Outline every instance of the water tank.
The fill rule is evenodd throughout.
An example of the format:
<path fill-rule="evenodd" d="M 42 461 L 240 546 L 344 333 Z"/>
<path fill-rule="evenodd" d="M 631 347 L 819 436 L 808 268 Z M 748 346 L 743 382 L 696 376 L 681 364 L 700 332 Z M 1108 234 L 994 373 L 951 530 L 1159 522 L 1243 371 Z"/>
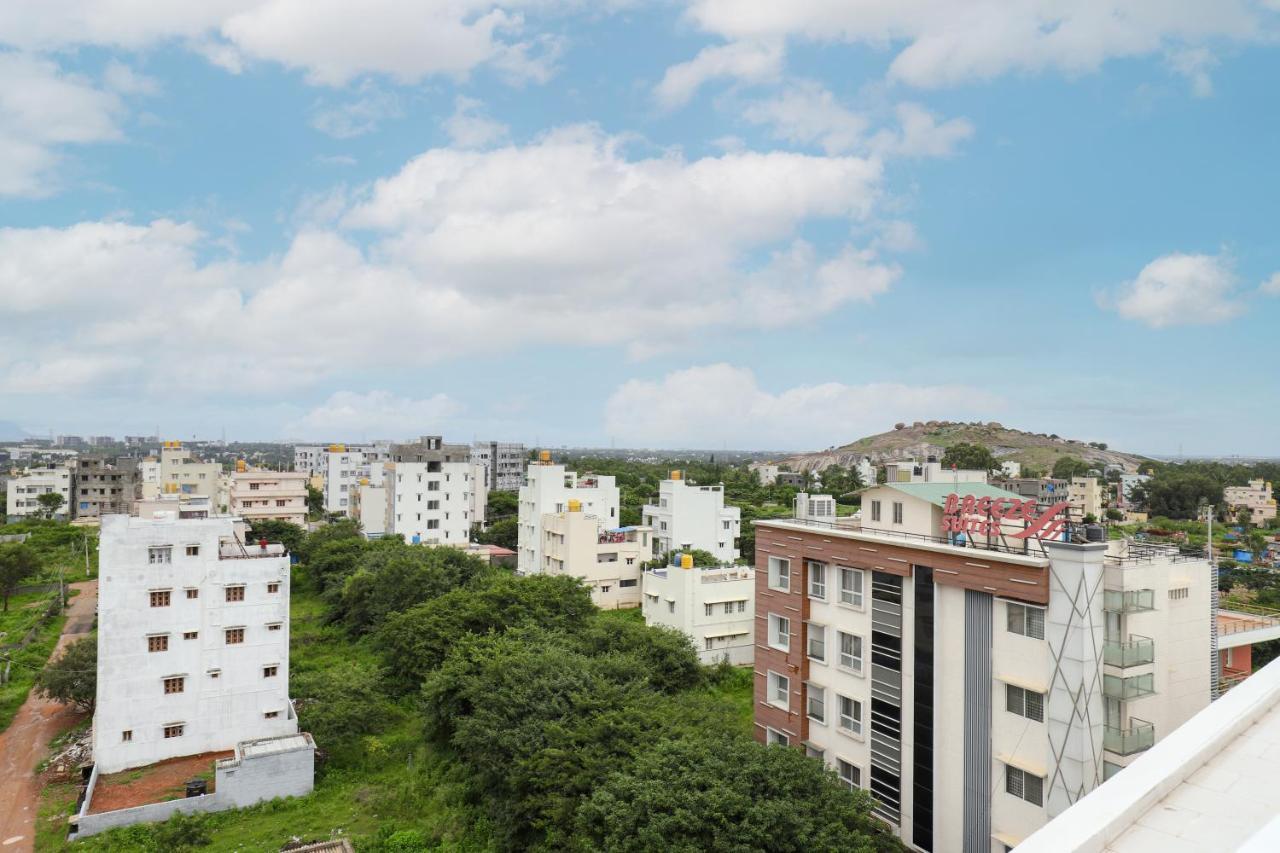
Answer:
<path fill-rule="evenodd" d="M 1085 526 L 1085 537 L 1087 542 L 1101 542 L 1105 541 L 1105 535 L 1104 528 L 1099 524 L 1089 524 Z"/>
<path fill-rule="evenodd" d="M 670 473 L 670 479 L 674 481 L 682 479 L 682 470 L 672 470 Z"/>
<path fill-rule="evenodd" d="M 576 499 L 570 499 L 568 502 L 568 512 L 580 512 L 582 507 L 580 501 Z"/>
<path fill-rule="evenodd" d="M 190 798 L 192 797 L 205 796 L 208 792 L 208 782 L 204 779 L 195 779 L 185 782 L 186 797 Z"/>
<path fill-rule="evenodd" d="M 682 569 L 692 569 L 694 566 L 693 558 L 691 554 L 682 554 L 680 557 L 680 565 Z"/>

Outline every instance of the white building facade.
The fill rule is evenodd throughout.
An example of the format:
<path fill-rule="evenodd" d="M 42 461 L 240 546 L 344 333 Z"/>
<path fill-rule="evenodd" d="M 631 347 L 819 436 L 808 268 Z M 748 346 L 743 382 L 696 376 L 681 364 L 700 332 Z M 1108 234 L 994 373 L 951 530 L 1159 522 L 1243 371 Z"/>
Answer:
<path fill-rule="evenodd" d="M 390 461 L 383 463 L 387 513 L 385 533 L 401 534 L 406 542 L 413 544 L 465 545 L 470 540 L 472 468 L 469 446 L 444 444 L 440 436 L 425 436 L 415 444 L 393 445 L 390 450 Z"/>
<path fill-rule="evenodd" d="M 741 530 L 740 508 L 725 506 L 723 485 L 703 486 L 689 484 L 679 471 L 673 471 L 670 477 L 660 483 L 657 503 L 644 505 L 642 511 L 643 523 L 654 530 L 653 545 L 655 555 L 690 549 L 706 550 L 722 563 L 733 563 L 741 556 L 737 545 Z"/>
<path fill-rule="evenodd" d="M 63 501 L 54 518 L 69 518 L 72 510 L 72 475 L 69 467 L 56 468 L 34 468 L 12 477 L 6 483 L 7 515 L 13 518 L 41 517 L 44 512 L 39 502 L 39 495 L 54 493 L 62 497 Z"/>
<path fill-rule="evenodd" d="M 238 470 L 230 476 L 229 512 L 251 523 L 256 520 L 276 520 L 288 522 L 305 528 L 307 521 L 307 474 L 299 472 L 283 472 Z"/>
<path fill-rule="evenodd" d="M 486 481 L 487 488 L 492 491 L 518 491 L 523 485 L 525 468 L 528 461 L 528 452 L 523 444 L 517 443 L 487 441 L 472 444 L 472 459 L 486 468 L 488 473 Z"/>
<path fill-rule="evenodd" d="M 101 521 L 97 693 L 93 731 L 94 760 L 99 773 L 110 773 L 175 757 L 231 749 L 241 741 L 296 733 L 298 724 L 288 694 L 289 654 L 289 558 L 280 545 L 246 546 L 237 539 L 232 518 L 181 519 L 168 514 L 150 518 L 110 515 Z"/>
<path fill-rule="evenodd" d="M 574 472 L 567 472 L 563 465 L 551 464 L 549 452 L 542 451 L 539 461 L 528 466 L 524 484 L 519 491 L 518 514 L 518 550 L 517 571 L 521 574 L 539 574 L 543 567 L 543 517 L 549 514 L 567 512 L 570 501 L 577 501 L 581 511 L 599 519 L 602 526 L 615 527 L 619 522 L 620 493 L 614 477 L 587 474 L 580 477 Z"/>
<path fill-rule="evenodd" d="M 543 574 L 562 574 L 579 578 L 591 590 L 592 602 L 602 609 L 621 609 L 641 606 L 640 580 L 643 564 L 651 557 L 650 529 L 643 527 L 610 528 L 604 526 L 599 518 L 582 512 L 576 501 L 571 500 L 566 512 L 545 514 L 542 521 L 543 535 Z"/>
<path fill-rule="evenodd" d="M 679 630 L 690 637 L 703 663 L 710 665 L 725 660 L 734 665 L 751 665 L 754 659 L 755 601 L 755 571 L 749 567 L 730 565 L 711 567 L 695 567 L 687 554 L 676 565 L 648 570 L 643 575 L 643 614 L 647 625 L 661 625 Z"/>

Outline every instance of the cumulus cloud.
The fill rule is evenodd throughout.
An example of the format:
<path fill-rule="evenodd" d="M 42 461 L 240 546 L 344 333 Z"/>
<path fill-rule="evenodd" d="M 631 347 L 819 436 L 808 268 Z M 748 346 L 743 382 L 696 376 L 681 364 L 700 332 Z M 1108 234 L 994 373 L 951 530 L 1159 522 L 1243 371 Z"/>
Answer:
<path fill-rule="evenodd" d="M 894 156 L 911 158 L 951 156 L 958 145 L 973 135 L 973 126 L 967 119 L 959 118 L 939 122 L 938 117 L 917 103 L 901 103 L 894 110 L 900 126 L 896 129 L 887 129 L 879 132 L 870 144 L 872 150 L 884 156 Z"/>
<path fill-rule="evenodd" d="M 454 146 L 461 148 L 482 148 L 504 140 L 508 137 L 509 127 L 487 116 L 484 112 L 484 104 L 478 100 L 458 95 L 455 101 L 455 111 L 443 124 Z"/>
<path fill-rule="evenodd" d="M 784 53 L 780 42 L 765 43 L 755 42 L 735 42 L 728 44 L 705 47 L 692 60 L 669 67 L 654 92 L 659 103 L 668 108 L 679 107 L 691 100 L 701 86 L 714 79 L 727 78 L 756 83 L 776 79 L 781 72 Z"/>
<path fill-rule="evenodd" d="M 1234 318 L 1244 310 L 1236 289 L 1237 280 L 1229 258 L 1219 255 L 1173 253 L 1158 258 L 1146 265 L 1134 280 L 1123 285 L 1115 296 L 1107 301 L 1121 316 L 1157 328 L 1179 325 L 1198 325 L 1219 323 Z"/>
<path fill-rule="evenodd" d="M 394 93 L 382 91 L 370 85 L 362 86 L 360 95 L 356 99 L 332 106 L 324 106 L 311 116 L 311 124 L 317 130 L 336 139 L 354 138 L 376 130 L 383 121 L 402 117 L 404 112 L 399 99 Z"/>
<path fill-rule="evenodd" d="M 394 435 L 404 438 L 419 435 L 443 432 L 442 425 L 463 412 L 464 407 L 444 393 L 438 393 L 424 399 L 403 397 L 384 390 L 374 390 L 363 393 L 343 390 L 333 393 L 327 400 L 287 426 L 284 433 L 299 436 L 361 435 L 366 434 Z"/>
<path fill-rule="evenodd" d="M 989 415 L 1002 409 L 1005 403 L 982 389 L 957 385 L 917 386 L 889 383 L 849 385 L 834 381 L 770 391 L 761 387 L 751 369 L 720 363 L 674 371 L 657 380 L 632 379 L 618 387 L 606 401 L 604 416 L 607 431 L 620 442 L 646 446 L 713 447 L 776 449 L 812 449 L 846 442 L 850 437 L 878 432 L 886 422 Z M 822 413 L 820 417 L 797 417 L 798 412 Z"/>
<path fill-rule="evenodd" d="M 1224 0 L 1212 3 L 1174 3 L 1163 0 L 1035 0 L 1023 3 L 985 2 L 958 3 L 951 0 L 789 0 L 689 0 L 688 16 L 699 28 L 729 40 L 774 40 L 801 38 L 822 42 L 861 43 L 898 48 L 889 70 L 890 78 L 917 87 L 932 88 L 994 78 L 1005 73 L 1055 71 L 1074 75 L 1097 70 L 1107 59 L 1153 55 L 1171 46 L 1194 46 L 1210 40 L 1252 40 L 1262 37 L 1263 15 L 1252 0 Z"/>
<path fill-rule="evenodd" d="M 869 124 L 867 117 L 848 109 L 838 102 L 832 93 L 813 81 L 800 81 L 775 96 L 748 104 L 742 115 L 748 122 L 770 127 L 773 137 L 796 144 L 817 144 L 829 153 L 843 153 L 853 151 L 861 146 Z"/>
<path fill-rule="evenodd" d="M 1266 295 L 1276 296 L 1280 296 L 1280 272 L 1276 272 L 1270 276 L 1267 280 L 1262 283 L 1259 291 Z"/>
<path fill-rule="evenodd" d="M 1191 86 L 1191 92 L 1195 97 L 1202 98 L 1210 97 L 1213 93 L 1213 86 L 1209 70 L 1217 64 L 1216 58 L 1207 48 L 1200 47 L 1173 51 L 1169 56 L 1169 65 L 1174 71 L 1187 79 Z"/>
<path fill-rule="evenodd" d="M 635 358 L 678 346 L 709 329 L 794 326 L 874 299 L 892 286 L 900 272 L 870 249 L 839 241 L 818 247 L 802 238 L 808 224 L 833 223 L 846 234 L 873 220 L 881 193 L 881 167 L 871 159 L 741 151 L 691 161 L 676 154 L 629 158 L 623 140 L 586 126 L 553 132 L 531 144 L 483 150 L 430 149 L 356 197 L 339 190 L 317 204 L 327 212 L 305 219 L 285 252 L 255 264 L 217 255 L 215 239 L 186 222 L 86 222 L 61 228 L 0 228 L 0 301 L 22 322 L 0 325 L 0 385 L 44 369 L 50 387 L 82 381 L 66 358 L 90 365 L 147 351 L 182 355 L 182 373 L 157 369 L 125 377 L 134 382 L 266 391 L 315 384 L 347 370 L 424 366 L 494 348 L 552 343 L 620 347 Z"/>

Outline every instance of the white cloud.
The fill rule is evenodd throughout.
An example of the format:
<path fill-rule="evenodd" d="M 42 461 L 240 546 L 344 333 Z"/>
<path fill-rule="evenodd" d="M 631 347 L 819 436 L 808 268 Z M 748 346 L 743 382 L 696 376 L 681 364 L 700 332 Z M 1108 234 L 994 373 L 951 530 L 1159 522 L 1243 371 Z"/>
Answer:
<path fill-rule="evenodd" d="M 957 385 L 915 386 L 892 383 L 849 385 L 833 381 L 772 391 L 761 388 L 752 370 L 721 363 L 670 372 L 659 380 L 629 380 L 614 391 L 604 407 L 605 428 L 618 442 L 638 446 L 716 447 L 775 449 L 814 449 L 844 443 L 859 436 L 879 432 L 894 421 L 987 416 L 1002 409 L 1005 403 L 982 389 Z M 821 417 L 797 417 L 798 412 L 821 413 Z"/>
<path fill-rule="evenodd" d="M 545 34 L 526 35 L 526 15 L 551 16 L 585 9 L 610 11 L 625 4 L 590 5 L 581 0 L 367 0 L 207 0 L 186 3 L 169 0 L 8 0 L 0 5 L 0 42 L 31 50 L 53 50 L 92 44 L 138 50 L 173 40 L 236 74 L 247 61 L 267 61 L 302 70 L 311 83 L 338 86 L 367 74 L 382 74 L 402 83 L 415 83 L 434 75 L 461 76 L 486 63 L 514 80 L 546 80 L 560 48 L 559 40 Z"/>
<path fill-rule="evenodd" d="M 1114 309 L 1123 317 L 1157 328 L 1179 325 L 1196 325 L 1220 323 L 1233 318 L 1244 311 L 1236 290 L 1236 278 L 1228 257 L 1197 254 L 1172 253 L 1156 259 L 1146 265 L 1135 279 L 1122 286 L 1112 301 Z"/>
<path fill-rule="evenodd" d="M 692 60 L 669 67 L 655 90 L 655 96 L 660 104 L 668 108 L 679 107 L 688 102 L 702 85 L 714 79 L 727 78 L 756 83 L 776 79 L 781 72 L 784 53 L 780 42 L 765 43 L 757 42 L 734 42 L 729 44 L 705 47 Z"/>
<path fill-rule="evenodd" d="M 837 101 L 833 94 L 815 82 L 803 81 L 792 86 L 774 97 L 749 104 L 742 114 L 751 123 L 769 126 L 775 138 L 798 144 L 817 144 L 829 153 L 847 153 L 861 147 L 869 122 L 865 116 L 847 109 Z"/>
<path fill-rule="evenodd" d="M 394 93 L 384 92 L 370 85 L 364 85 L 357 99 L 336 106 L 321 108 L 311 117 L 311 124 L 317 130 L 336 139 L 345 139 L 360 136 L 376 130 L 383 121 L 402 117 L 404 112 L 399 99 Z"/>
<path fill-rule="evenodd" d="M 1260 292 L 1266 295 L 1276 296 L 1280 296 L 1280 272 L 1276 272 L 1260 285 Z"/>
<path fill-rule="evenodd" d="M 455 100 L 455 111 L 444 123 L 444 127 L 454 145 L 461 148 L 483 148 L 506 139 L 509 134 L 509 129 L 506 125 L 491 118 L 484 114 L 482 101 L 459 95 Z"/>
<path fill-rule="evenodd" d="M 688 17 L 704 30 L 731 41 L 803 38 L 821 42 L 863 43 L 878 47 L 890 46 L 898 51 L 890 66 L 889 77 L 917 87 L 936 87 L 994 78 L 1006 73 L 1056 71 L 1074 75 L 1097 70 L 1107 59 L 1153 55 L 1171 46 L 1195 45 L 1210 40 L 1252 40 L 1262 37 L 1262 15 L 1252 0 L 1222 0 L 1213 3 L 1173 2 L 1166 0 L 1032 0 L 1014 4 L 989 0 L 961 3 L 950 0 L 689 0 Z"/>
<path fill-rule="evenodd" d="M 258 263 L 204 259 L 218 254 L 216 239 L 185 223 L 86 222 L 64 228 L 0 229 L 0 301 L 20 322 L 0 325 L 0 386 L 44 370 L 51 390 L 80 376 L 66 358 L 89 366 L 146 352 L 182 359 L 180 374 L 149 358 L 150 370 L 124 378 L 151 387 L 296 389 L 351 370 L 421 367 L 498 347 L 550 344 L 619 347 L 636 357 L 678 346 L 712 328 L 763 329 L 804 323 L 874 299 L 890 288 L 900 272 L 868 249 L 837 243 L 820 249 L 800 238 L 806 224 L 828 222 L 847 232 L 873 222 L 880 194 L 881 166 L 862 158 L 745 152 L 688 160 L 676 154 L 629 158 L 622 139 L 577 126 L 556 131 L 530 144 L 483 151 L 429 150 L 352 201 L 342 188 L 309 204 L 285 253 Z M 306 335 L 283 333 L 283 320 Z"/>
<path fill-rule="evenodd" d="M 441 425 L 463 412 L 463 406 L 445 394 L 439 393 L 425 399 L 414 399 L 398 396 L 386 390 L 375 390 L 364 393 L 343 390 L 333 393 L 327 400 L 287 426 L 283 432 L 291 435 L 316 437 L 320 436 L 376 434 L 403 437 L 444 432 Z"/>
<path fill-rule="evenodd" d="M 1169 65 L 1177 73 L 1185 77 L 1190 82 L 1192 95 L 1199 98 L 1210 97 L 1213 93 L 1213 84 L 1208 70 L 1218 64 L 1215 56 L 1206 48 L 1189 48 L 1172 52 L 1169 57 Z"/>
<path fill-rule="evenodd" d="M 157 95 L 160 91 L 160 85 L 156 79 L 140 73 L 118 61 L 112 60 L 107 65 L 103 73 L 103 83 L 108 90 L 116 92 L 122 95 Z"/>
<path fill-rule="evenodd" d="M 57 189 L 58 179 L 57 168 L 63 160 L 64 146 L 118 140 L 122 138 L 119 122 L 124 112 L 124 104 L 116 94 L 99 88 L 86 78 L 62 72 L 53 62 L 24 54 L 0 52 L 0 195 L 45 196 Z"/>
<path fill-rule="evenodd" d="M 871 150 L 883 156 L 914 157 L 947 157 L 952 155 L 959 144 L 973 135 L 973 126 L 967 119 L 959 118 L 939 122 L 936 116 L 920 105 L 912 103 L 901 103 L 895 109 L 900 129 L 880 131 L 870 142 Z"/>

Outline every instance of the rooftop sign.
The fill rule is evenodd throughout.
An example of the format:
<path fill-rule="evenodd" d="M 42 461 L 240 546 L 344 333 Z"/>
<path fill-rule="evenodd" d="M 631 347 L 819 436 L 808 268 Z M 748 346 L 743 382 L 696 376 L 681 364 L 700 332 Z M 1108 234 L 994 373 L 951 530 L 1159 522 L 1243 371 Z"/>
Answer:
<path fill-rule="evenodd" d="M 1065 514 L 1068 502 L 1055 503 L 1041 512 L 1035 499 L 978 497 L 953 493 L 947 496 L 943 505 L 942 532 L 946 534 L 968 534 L 972 536 L 1004 536 L 1015 539 L 1053 539 L 1060 534 L 1066 522 Z M 1005 523 L 1024 524 L 1023 528 L 1009 533 L 1003 527 Z"/>

